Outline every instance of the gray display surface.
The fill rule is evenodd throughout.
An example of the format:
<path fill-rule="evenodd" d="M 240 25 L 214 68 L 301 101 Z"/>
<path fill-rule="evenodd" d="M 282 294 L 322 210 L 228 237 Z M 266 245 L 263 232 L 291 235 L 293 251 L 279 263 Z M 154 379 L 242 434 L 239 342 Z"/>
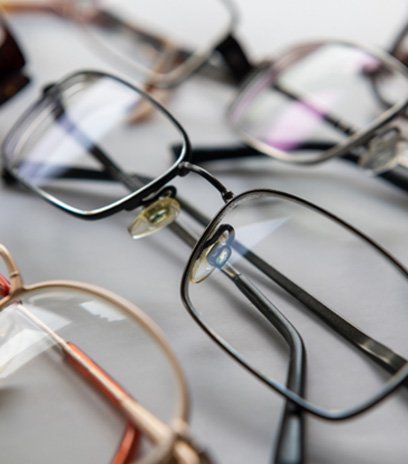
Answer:
<path fill-rule="evenodd" d="M 0 241 L 11 250 L 27 283 L 55 279 L 81 280 L 105 287 L 131 300 L 151 316 L 164 332 L 184 368 L 190 389 L 192 434 L 219 463 L 269 463 L 284 402 L 279 396 L 262 385 L 228 357 L 199 329 L 183 307 L 179 294 L 180 279 L 190 251 L 167 229 L 145 240 L 132 241 L 126 229 L 136 214 L 124 212 L 102 220 L 87 222 L 67 215 L 20 188 L 10 188 L 1 183 L 0 206 L 1 210 Z M 244 161 L 234 166 L 224 164 L 208 168 L 236 193 L 255 187 L 275 188 L 296 194 L 327 208 L 363 230 L 408 265 L 408 197 L 386 183 L 366 175 L 354 167 L 336 160 L 317 167 L 308 168 L 287 166 L 276 161 Z M 312 38 L 345 37 L 372 45 L 386 46 L 407 16 L 406 1 L 370 0 L 331 2 L 321 0 L 276 2 L 261 0 L 246 2 L 241 0 L 237 3 L 241 18 L 237 33 L 254 59 L 271 55 L 295 42 Z M 340 423 L 331 423 L 307 418 L 307 461 L 314 464 L 345 463 L 406 463 L 408 456 L 407 432 L 408 428 L 407 394 L 402 391 L 373 410 L 355 419 Z M 73 25 L 52 16 L 40 15 L 36 17 L 26 15 L 10 20 L 26 55 L 32 84 L 0 109 L 0 135 L 2 139 L 22 111 L 36 98 L 41 87 L 79 69 L 100 69 L 130 77 L 111 67 L 89 47 L 85 39 Z M 174 92 L 166 105 L 187 130 L 194 145 L 219 145 L 236 142 L 236 137 L 227 128 L 223 118 L 226 107 L 235 90 L 197 75 L 191 78 Z M 175 182 L 179 192 L 212 214 L 222 205 L 220 197 L 210 186 L 193 174 Z"/>

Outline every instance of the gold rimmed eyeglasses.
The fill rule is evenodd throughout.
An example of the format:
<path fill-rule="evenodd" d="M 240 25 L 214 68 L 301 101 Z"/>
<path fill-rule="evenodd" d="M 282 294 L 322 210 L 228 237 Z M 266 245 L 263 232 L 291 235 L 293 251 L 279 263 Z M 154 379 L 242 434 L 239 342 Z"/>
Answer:
<path fill-rule="evenodd" d="M 2 418 L 0 425 L 2 456 L 7 462 L 108 462 L 116 464 L 173 462 L 190 464 L 210 462 L 208 457 L 193 444 L 188 436 L 187 414 L 188 410 L 187 388 L 182 370 L 169 345 L 158 328 L 139 308 L 107 290 L 79 282 L 61 281 L 49 281 L 26 286 L 11 255 L 5 247 L 0 244 L 0 256 L 7 269 L 10 283 L 2 275 L 0 283 L 0 407 Z"/>

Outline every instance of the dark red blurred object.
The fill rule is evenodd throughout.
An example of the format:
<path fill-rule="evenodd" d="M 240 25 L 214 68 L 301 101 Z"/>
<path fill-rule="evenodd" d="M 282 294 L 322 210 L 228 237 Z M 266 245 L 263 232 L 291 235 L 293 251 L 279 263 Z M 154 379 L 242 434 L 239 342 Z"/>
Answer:
<path fill-rule="evenodd" d="M 23 69 L 26 63 L 24 56 L 5 19 L 1 13 L 0 16 L 0 31 L 1 35 L 0 42 L 0 105 L 7 101 L 16 94 L 28 84 L 29 78 L 23 73 Z"/>

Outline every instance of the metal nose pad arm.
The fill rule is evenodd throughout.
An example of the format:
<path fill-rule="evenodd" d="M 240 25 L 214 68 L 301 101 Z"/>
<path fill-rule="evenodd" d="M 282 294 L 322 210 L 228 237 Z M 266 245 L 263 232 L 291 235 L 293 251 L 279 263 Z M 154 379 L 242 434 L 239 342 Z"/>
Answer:
<path fill-rule="evenodd" d="M 150 235 L 157 231 L 158 231 L 167 226 L 175 220 L 179 213 L 181 208 L 179 202 L 174 198 L 175 190 L 166 189 L 166 191 L 161 193 L 153 200 L 144 207 L 128 227 L 128 231 L 133 239 L 139 239 Z"/>
<path fill-rule="evenodd" d="M 388 170 L 394 167 L 398 162 L 398 158 L 400 157 L 403 145 L 407 143 L 400 130 L 398 127 L 390 127 L 376 135 L 371 139 L 359 160 L 359 165 L 363 168 L 375 173 L 380 173 Z"/>

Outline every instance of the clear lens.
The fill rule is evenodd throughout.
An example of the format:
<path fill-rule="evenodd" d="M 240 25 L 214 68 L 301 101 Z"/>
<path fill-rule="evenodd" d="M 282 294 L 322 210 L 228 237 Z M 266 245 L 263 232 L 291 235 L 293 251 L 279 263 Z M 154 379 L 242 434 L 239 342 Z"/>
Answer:
<path fill-rule="evenodd" d="M 175 164 L 170 147 L 174 144 L 185 143 L 183 135 L 174 122 L 146 97 L 135 89 L 109 76 L 90 73 L 84 73 L 72 77 L 50 91 L 40 104 L 19 123 L 10 138 L 6 152 L 6 163 L 15 175 L 31 186 L 42 191 L 67 206 L 84 211 L 91 211 L 110 206 L 164 174 Z"/>
<path fill-rule="evenodd" d="M 316 210 L 288 197 L 264 191 L 245 194 L 232 202 L 220 213 L 200 240 L 190 260 L 184 287 L 190 307 L 197 316 L 234 356 L 238 356 L 267 379 L 285 385 L 291 355 L 288 345 L 275 325 L 267 320 L 264 307 L 251 303 L 247 288 L 244 292 L 242 281 L 248 278 L 253 295 L 260 291 L 269 301 L 266 312 L 271 315 L 277 308 L 299 332 L 305 344 L 308 364 L 305 368 L 307 400 L 326 408 L 349 408 L 369 399 L 383 388 L 390 375 L 343 336 L 353 335 L 350 323 L 404 357 L 408 358 L 408 343 L 406 335 L 406 303 L 408 296 L 407 274 L 370 244 L 344 226 Z M 210 263 L 204 266 L 203 262 L 209 259 L 208 244 L 226 227 L 236 235 L 229 243 L 231 255 L 224 253 L 216 266 Z M 331 328 L 316 314 L 319 309 L 332 323 L 335 318 L 329 310 L 335 311 L 343 320 L 345 335 Z M 364 344 L 364 350 L 369 350 L 374 343 L 357 331 L 353 334 Z M 259 263 L 254 264 L 257 258 L 270 268 L 263 273 Z M 197 279 L 196 268 L 208 270 Z"/>
<path fill-rule="evenodd" d="M 323 157 L 323 152 L 337 144 L 346 142 L 351 135 L 365 130 L 372 124 L 391 106 L 402 103 L 408 99 L 408 80 L 405 75 L 368 51 L 350 45 L 338 43 L 323 43 L 294 48 L 269 67 L 258 73 L 247 85 L 229 110 L 229 118 L 232 125 L 246 140 L 265 152 L 288 160 L 299 161 L 317 161 Z M 387 105 L 379 94 L 375 77 L 380 73 L 387 74 Z"/>
<path fill-rule="evenodd" d="M 5 462 L 33 463 L 56 462 L 62 463 L 83 462 L 111 463 L 125 430 L 127 419 L 104 393 L 89 380 L 64 352 L 59 341 L 44 328 L 43 324 L 98 365 L 115 382 L 142 405 L 164 422 L 168 422 L 180 414 L 180 386 L 165 351 L 134 314 L 87 291 L 60 287 L 26 292 L 21 301 L 11 304 L 0 312 L 0 372 L 1 414 L 0 429 L 2 456 Z M 143 457 L 155 449 L 154 443 L 146 438 L 137 457 Z"/>
<path fill-rule="evenodd" d="M 99 50 L 120 61 L 137 69 L 139 77 L 148 78 L 150 82 L 171 84 L 176 80 L 184 77 L 202 63 L 214 48 L 226 35 L 230 28 L 231 14 L 225 2 L 221 0 L 208 0 L 204 3 L 197 0 L 132 0 L 96 0 L 86 2 L 82 14 L 79 8 L 80 19 Z"/>

